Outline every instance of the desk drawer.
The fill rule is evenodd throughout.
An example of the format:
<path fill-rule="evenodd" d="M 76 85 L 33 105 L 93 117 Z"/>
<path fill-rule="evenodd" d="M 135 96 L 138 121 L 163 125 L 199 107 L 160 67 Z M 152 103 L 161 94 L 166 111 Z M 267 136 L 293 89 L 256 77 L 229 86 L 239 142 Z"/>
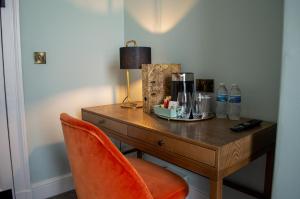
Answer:
<path fill-rule="evenodd" d="M 150 131 L 138 128 L 132 126 L 128 126 L 128 136 L 131 137 L 135 138 L 144 142 L 151 145 L 158 147 L 162 150 L 178 154 L 197 161 L 206 164 L 210 166 L 215 166 L 215 160 L 216 152 L 213 150 L 209 149 L 196 145 L 186 142 L 165 136 L 154 133 Z"/>
<path fill-rule="evenodd" d="M 124 135 L 127 135 L 127 125 L 110 119 L 93 114 L 84 112 L 82 116 L 84 120 L 89 122 L 95 125 L 100 128 L 102 127 L 106 128 L 110 130 L 112 130 L 118 133 L 120 133 Z"/>

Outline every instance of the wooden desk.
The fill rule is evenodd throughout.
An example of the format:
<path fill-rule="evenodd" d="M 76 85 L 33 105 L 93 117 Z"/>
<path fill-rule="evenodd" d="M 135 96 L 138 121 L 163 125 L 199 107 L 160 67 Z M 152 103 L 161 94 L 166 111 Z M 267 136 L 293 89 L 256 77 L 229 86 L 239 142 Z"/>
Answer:
<path fill-rule="evenodd" d="M 120 105 L 107 105 L 82 109 L 82 116 L 83 120 L 90 122 L 102 129 L 107 134 L 140 150 L 183 168 L 187 169 L 210 179 L 210 199 L 222 199 L 222 192 L 223 178 L 237 171 L 248 164 L 255 159 L 267 152 L 267 160 L 265 184 L 265 192 L 261 194 L 244 187 L 231 183 L 223 183 L 261 198 L 271 199 L 271 191 L 274 155 L 276 124 L 267 122 L 263 122 L 260 127 L 241 133 L 230 132 L 229 128 L 242 121 L 232 121 L 225 119 L 214 119 L 198 122 L 186 123 L 188 122 L 177 122 L 161 119 L 155 116 L 144 113 L 142 109 L 125 109 L 120 107 Z"/>

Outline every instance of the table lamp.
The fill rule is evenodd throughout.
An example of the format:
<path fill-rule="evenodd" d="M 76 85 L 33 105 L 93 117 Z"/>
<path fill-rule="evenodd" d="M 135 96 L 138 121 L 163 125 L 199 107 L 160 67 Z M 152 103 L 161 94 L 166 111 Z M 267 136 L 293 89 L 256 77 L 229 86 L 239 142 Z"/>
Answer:
<path fill-rule="evenodd" d="M 126 47 L 121 47 L 120 50 L 120 69 L 124 69 L 126 70 L 127 90 L 127 95 L 123 101 L 121 107 L 128 108 L 135 108 L 137 107 L 137 103 L 132 102 L 130 96 L 130 78 L 129 69 L 141 69 L 142 64 L 151 64 L 151 48 L 149 47 L 138 47 L 136 41 L 132 40 L 126 42 Z M 128 45 L 133 44 L 133 47 Z"/>

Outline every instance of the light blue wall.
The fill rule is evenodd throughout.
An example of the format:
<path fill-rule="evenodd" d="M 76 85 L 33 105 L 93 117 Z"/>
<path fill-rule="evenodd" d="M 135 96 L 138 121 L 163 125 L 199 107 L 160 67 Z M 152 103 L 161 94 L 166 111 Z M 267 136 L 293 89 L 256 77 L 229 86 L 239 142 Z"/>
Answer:
<path fill-rule="evenodd" d="M 141 45 L 152 46 L 152 63 L 181 63 L 183 71 L 194 72 L 197 78 L 214 78 L 217 84 L 223 81 L 228 87 L 233 83 L 237 83 L 242 91 L 242 115 L 244 116 L 272 121 L 276 121 L 278 116 L 279 91 L 281 62 L 282 34 L 283 0 L 277 0 L 184 0 L 150 0 L 142 2 L 138 0 L 125 0 L 125 40 L 134 39 Z M 231 177 L 234 180 L 261 191 L 263 190 L 265 157 L 260 159 Z M 234 196 L 226 192 L 226 198 L 242 198 L 241 194 Z M 196 176 L 188 176 L 192 179 Z M 136 75 L 136 79 L 141 77 Z"/>
<path fill-rule="evenodd" d="M 124 45 L 124 25 L 123 0 L 104 0 L 100 1 L 94 0 L 90 1 L 80 0 L 20 0 L 22 59 L 25 101 L 27 127 L 31 179 L 33 183 L 68 173 L 69 169 L 59 119 L 59 113 L 66 112 L 80 117 L 80 107 L 111 103 L 118 101 L 122 94 L 121 82 L 123 77 L 120 73 L 119 66 L 119 47 Z M 47 51 L 47 65 L 33 65 L 33 51 Z"/>
<path fill-rule="evenodd" d="M 186 0 L 149 0 L 145 2 L 137 0 L 125 0 L 125 40 L 134 39 L 141 45 L 147 45 L 152 47 L 153 63 L 181 63 L 184 71 L 194 72 L 197 78 L 214 78 L 217 84 L 223 81 L 229 88 L 232 83 L 236 83 L 241 87 L 243 100 L 241 115 L 275 121 L 277 119 L 278 107 L 280 73 L 281 53 L 282 13 L 282 0 Z"/>
<path fill-rule="evenodd" d="M 300 176 L 299 172 L 300 164 L 300 158 L 299 154 L 300 150 L 300 132 L 299 130 L 300 118 L 299 114 L 300 110 L 300 91 L 299 87 L 300 83 L 299 79 L 300 69 L 300 0 L 285 0 L 284 29 L 284 35 L 283 58 L 281 82 L 280 103 L 277 140 L 276 155 L 273 190 L 273 199 L 298 199 L 300 196 Z"/>

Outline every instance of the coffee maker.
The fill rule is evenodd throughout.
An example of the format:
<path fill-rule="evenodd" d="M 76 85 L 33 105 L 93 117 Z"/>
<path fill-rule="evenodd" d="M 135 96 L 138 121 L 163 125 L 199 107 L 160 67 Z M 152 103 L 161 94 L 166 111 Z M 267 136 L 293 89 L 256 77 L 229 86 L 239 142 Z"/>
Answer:
<path fill-rule="evenodd" d="M 173 101 L 177 101 L 178 93 L 181 92 L 188 92 L 192 95 L 194 91 L 194 74 L 192 73 L 187 73 L 184 72 L 180 73 L 172 73 L 171 92 L 171 100 Z"/>

